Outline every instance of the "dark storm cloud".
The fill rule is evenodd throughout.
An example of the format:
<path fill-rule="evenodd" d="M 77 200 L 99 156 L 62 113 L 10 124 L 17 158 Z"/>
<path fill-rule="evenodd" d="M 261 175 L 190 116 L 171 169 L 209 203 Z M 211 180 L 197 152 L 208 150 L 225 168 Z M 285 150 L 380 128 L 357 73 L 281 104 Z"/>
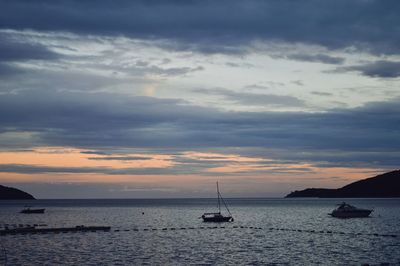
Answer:
<path fill-rule="evenodd" d="M 266 94 L 262 94 L 241 92 L 237 92 L 230 90 L 222 88 L 216 88 L 212 89 L 193 89 L 192 91 L 197 93 L 210 94 L 220 96 L 227 100 L 244 105 L 259 106 L 269 106 L 292 107 L 298 107 L 305 106 L 304 102 L 296 97 L 284 95 Z"/>
<path fill-rule="evenodd" d="M 11 78 L 15 76 L 17 74 L 21 74 L 25 72 L 25 71 L 17 67 L 12 65 L 13 64 L 4 63 L 0 62 L 0 77 L 3 78 Z"/>
<path fill-rule="evenodd" d="M 201 174 L 206 175 L 209 173 L 202 172 L 206 169 L 213 166 L 217 166 L 216 163 L 204 164 L 194 164 L 186 163 L 184 164 L 176 165 L 172 167 L 164 168 L 149 167 L 135 168 L 122 168 L 118 169 L 107 167 L 60 167 L 42 166 L 26 164 L 0 164 L 0 172 L 10 173 L 33 174 L 63 173 L 86 174 L 96 174 L 119 175 L 158 175 L 162 174 L 166 175 L 170 174 L 174 175 L 183 174 L 189 175 L 190 174 Z"/>
<path fill-rule="evenodd" d="M 174 76 L 185 75 L 193 72 L 205 70 L 202 66 L 194 67 L 178 67 L 166 68 L 162 68 L 155 66 L 151 66 L 149 67 L 143 67 L 136 70 L 136 71 L 141 70 L 143 71 L 143 74 L 154 74 L 164 76 Z"/>
<path fill-rule="evenodd" d="M 304 85 L 303 81 L 299 80 L 295 80 L 290 82 L 299 86 L 304 86 Z"/>
<path fill-rule="evenodd" d="M 381 1 L 375 0 L 368 1 L 362 0 L 340 0 L 331 2 L 315 0 L 292 1 L 288 0 L 276 1 L 248 0 L 250 1 L 231 0 L 211 1 L 160 1 L 120 1 L 102 0 L 94 2 L 86 1 L 31 1 L 27 0 L 13 1 L 2 0 L 0 12 L 0 24 L 2 29 L 30 29 L 42 31 L 62 31 L 80 34 L 123 36 L 153 40 L 161 40 L 160 44 L 172 49 L 195 50 L 207 53 L 223 52 L 232 53 L 244 52 L 239 47 L 255 40 L 263 40 L 293 42 L 322 45 L 331 49 L 347 47 L 356 47 L 382 54 L 399 53 L 400 36 L 398 27 L 400 20 L 398 13 L 400 2 L 396 0 Z"/>
<path fill-rule="evenodd" d="M 107 153 L 100 151 L 82 151 L 79 153 L 85 154 L 100 155 L 107 155 Z"/>
<path fill-rule="evenodd" d="M 22 173 L 27 174 L 50 173 L 103 173 L 109 171 L 109 169 L 108 168 L 104 168 L 98 167 L 99 168 L 83 167 L 57 167 L 39 166 L 31 165 L 11 164 L 1 164 L 0 167 L 0 172 L 5 172 Z"/>
<path fill-rule="evenodd" d="M 132 97 L 95 93 L 89 95 L 81 93 L 56 93 L 47 91 L 39 93 L 20 92 L 20 94 L 4 95 L 0 98 L 0 132 L 13 132 L 18 145 L 18 133 L 29 132 L 33 135 L 30 139 L 25 136 L 24 143 L 31 140 L 31 145 L 60 146 L 70 146 L 95 149 L 99 151 L 106 147 L 171 148 L 183 149 L 202 148 L 258 147 L 286 149 L 321 150 L 335 149 L 341 151 L 384 150 L 388 152 L 400 149 L 400 106 L 397 101 L 371 103 L 361 107 L 350 109 L 339 109 L 318 113 L 272 112 L 226 112 L 215 109 L 192 106 L 178 100 L 143 97 Z M 9 140 L 2 139 L 0 134 L 0 142 L 3 147 L 9 147 L 13 145 Z"/>
<path fill-rule="evenodd" d="M 335 149 L 327 150 L 316 150 L 312 152 L 306 152 L 298 150 L 299 151 L 292 150 L 291 153 L 281 154 L 280 158 L 284 161 L 293 161 L 297 162 L 301 161 L 306 162 L 314 162 L 315 167 L 326 167 L 330 168 L 332 167 L 365 168 L 384 168 L 393 169 L 399 167 L 400 156 L 400 152 L 395 150 L 387 151 L 386 149 L 357 149 L 344 151 Z"/>
<path fill-rule="evenodd" d="M 96 174 L 119 175 L 161 175 L 159 174 L 185 175 L 200 174 L 206 176 L 213 176 L 216 174 L 212 170 L 213 167 L 220 167 L 225 166 L 230 163 L 238 166 L 242 165 L 246 167 L 246 163 L 241 164 L 236 161 L 225 160 L 217 161 L 199 161 L 187 159 L 178 159 L 179 164 L 166 168 L 155 168 L 151 167 L 135 168 L 122 168 L 118 169 L 106 167 L 60 167 L 42 166 L 26 164 L 0 164 L 0 172 L 10 173 L 31 174 L 67 173 L 82 174 Z M 313 170 L 307 167 L 302 167 L 296 168 L 290 167 L 289 169 L 284 167 L 271 167 L 272 164 L 276 165 L 277 162 L 271 163 L 268 168 L 265 168 L 263 163 L 253 165 L 250 169 L 246 168 L 232 172 L 218 172 L 219 176 L 228 175 L 255 174 L 256 173 L 282 173 L 305 172 L 312 172 Z M 321 163 L 321 167 L 327 167 Z"/>
<path fill-rule="evenodd" d="M 335 57 L 327 55 L 321 54 L 312 55 L 306 54 L 292 54 L 285 56 L 288 59 L 299 61 L 310 62 L 315 62 L 329 64 L 342 64 L 345 60 L 344 58 L 340 57 Z"/>
<path fill-rule="evenodd" d="M 160 168 L 132 168 L 116 169 L 104 167 L 56 167 L 44 166 L 30 165 L 8 164 L 0 164 L 0 172 L 7 172 L 29 174 L 59 173 L 78 173 L 83 174 L 87 173 L 100 174 L 119 175 L 142 174 L 142 175 L 165 174 L 178 174 L 180 169 Z"/>
<path fill-rule="evenodd" d="M 151 160 L 152 158 L 152 157 L 134 156 L 110 156 L 106 157 L 90 157 L 86 159 L 93 160 L 117 160 L 128 161 L 145 160 Z"/>
<path fill-rule="evenodd" d="M 359 72 L 363 75 L 372 77 L 387 78 L 395 78 L 400 77 L 400 62 L 379 60 L 381 61 L 378 61 L 361 65 L 345 67 L 337 68 L 336 72 L 337 71 L 339 72 L 346 71 L 354 71 Z"/>
<path fill-rule="evenodd" d="M 14 65 L 13 63 L 18 62 L 24 62 L 30 60 L 57 60 L 60 56 L 56 53 L 50 50 L 44 46 L 39 44 L 33 44 L 26 40 L 20 40 L 13 38 L 12 34 L 9 34 L 0 32 L 0 77 L 5 78 L 11 78 L 17 74 L 21 74 L 26 72 L 25 70 L 19 67 Z"/>
<path fill-rule="evenodd" d="M 59 58 L 58 54 L 50 50 L 46 47 L 42 45 L 38 44 L 30 43 L 26 40 L 23 41 L 12 38 L 11 34 L 0 33 L 0 62 L 11 62 L 33 60 L 54 60 Z"/>
<path fill-rule="evenodd" d="M 324 92 L 316 91 L 312 91 L 311 94 L 321 96 L 330 96 L 334 95 L 332 93 Z"/>

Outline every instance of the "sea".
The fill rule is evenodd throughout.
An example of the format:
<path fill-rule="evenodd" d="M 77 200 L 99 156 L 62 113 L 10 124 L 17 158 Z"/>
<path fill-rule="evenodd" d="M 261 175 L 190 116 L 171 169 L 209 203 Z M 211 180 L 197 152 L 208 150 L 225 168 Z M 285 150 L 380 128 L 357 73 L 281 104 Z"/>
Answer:
<path fill-rule="evenodd" d="M 217 210 L 216 199 L 77 199 L 22 201 L 0 201 L 0 227 L 9 226 L 23 226 L 37 224 L 38 228 L 86 226 L 112 226 L 110 231 L 7 235 L 0 236 L 0 265 L 400 265 L 400 199 L 308 199 L 292 198 L 288 199 L 266 198 L 233 198 L 225 199 L 235 222 L 215 224 L 202 222 L 201 215 L 205 212 L 213 212 Z M 337 205 L 344 201 L 361 208 L 370 208 L 374 210 L 370 218 L 337 219 L 328 215 Z M 47 209 L 44 214 L 24 214 L 18 213 L 26 204 Z"/>

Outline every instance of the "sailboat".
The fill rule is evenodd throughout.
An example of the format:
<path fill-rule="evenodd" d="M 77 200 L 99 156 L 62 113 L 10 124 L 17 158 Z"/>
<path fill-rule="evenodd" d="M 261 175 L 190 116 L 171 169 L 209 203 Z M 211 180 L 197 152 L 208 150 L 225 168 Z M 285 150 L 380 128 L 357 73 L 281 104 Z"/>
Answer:
<path fill-rule="evenodd" d="M 219 186 L 217 181 L 217 188 L 218 208 L 218 212 L 210 213 L 204 213 L 201 217 L 203 220 L 203 222 L 233 222 L 234 220 L 226 204 L 219 191 Z M 221 200 L 229 214 L 229 216 L 225 216 L 221 214 Z"/>

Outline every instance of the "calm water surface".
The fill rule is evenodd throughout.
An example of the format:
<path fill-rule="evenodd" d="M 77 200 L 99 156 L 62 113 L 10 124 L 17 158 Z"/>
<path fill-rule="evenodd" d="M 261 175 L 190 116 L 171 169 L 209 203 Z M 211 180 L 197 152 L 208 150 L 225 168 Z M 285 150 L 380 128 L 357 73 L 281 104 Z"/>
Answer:
<path fill-rule="evenodd" d="M 203 212 L 215 211 L 216 207 L 215 199 L 168 199 L 140 200 L 136 199 L 116 200 L 34 200 L 35 207 L 46 207 L 46 213 L 29 215 L 17 213 L 26 205 L 33 204 L 26 201 L 0 201 L 0 224 L 46 224 L 50 227 L 58 227 L 82 225 L 107 225 L 112 227 L 111 232 L 99 232 L 0 236 L 0 264 L 15 265 L 197 265 L 358 265 L 366 263 L 373 265 L 400 265 L 400 199 L 346 199 L 346 202 L 360 207 L 375 208 L 371 218 L 347 219 L 336 219 L 327 215 L 342 199 L 226 199 L 235 219 L 233 223 L 220 224 L 226 228 L 210 229 L 197 229 L 215 225 L 205 224 L 199 218 Z M 316 233 L 269 229 L 275 228 L 323 231 L 331 231 L 335 233 Z M 375 236 L 366 234 L 380 234 L 397 235 L 397 237 Z M 182 227 L 195 229 L 177 230 Z M 164 232 L 161 228 L 170 228 Z M 257 229 L 247 227 L 262 227 Z"/>

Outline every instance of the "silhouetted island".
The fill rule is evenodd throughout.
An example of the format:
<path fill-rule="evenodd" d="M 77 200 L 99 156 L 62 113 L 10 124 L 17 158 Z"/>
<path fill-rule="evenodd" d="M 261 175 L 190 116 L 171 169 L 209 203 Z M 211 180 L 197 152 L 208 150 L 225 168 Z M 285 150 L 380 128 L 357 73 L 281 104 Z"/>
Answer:
<path fill-rule="evenodd" d="M 16 200 L 31 199 L 35 199 L 33 196 L 28 193 L 25 192 L 15 188 L 9 187 L 4 186 L 0 185 L 0 200 Z"/>
<path fill-rule="evenodd" d="M 299 197 L 307 197 L 330 198 L 379 198 L 400 197 L 400 170 L 397 170 L 379 175 L 369 178 L 354 182 L 341 188 L 335 189 L 313 188 L 309 188 L 304 190 L 292 192 L 286 196 L 286 198 Z"/>

